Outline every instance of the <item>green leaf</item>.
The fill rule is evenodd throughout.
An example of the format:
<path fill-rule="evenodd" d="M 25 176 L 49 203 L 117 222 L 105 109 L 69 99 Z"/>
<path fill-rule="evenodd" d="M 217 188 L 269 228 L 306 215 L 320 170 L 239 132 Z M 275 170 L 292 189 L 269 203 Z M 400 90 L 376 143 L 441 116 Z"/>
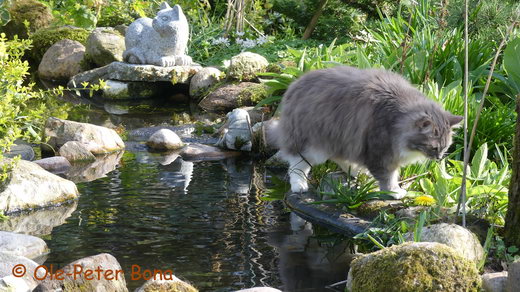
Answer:
<path fill-rule="evenodd" d="M 487 162 L 488 150 L 487 143 L 484 143 L 476 152 L 472 160 L 471 165 L 471 173 L 474 178 L 480 178 L 483 173 L 485 169 L 486 163 Z"/>
<path fill-rule="evenodd" d="M 509 42 L 504 52 L 504 58 L 503 65 L 504 69 L 507 73 L 509 78 L 515 86 L 516 94 L 520 93 L 520 36 Z"/>

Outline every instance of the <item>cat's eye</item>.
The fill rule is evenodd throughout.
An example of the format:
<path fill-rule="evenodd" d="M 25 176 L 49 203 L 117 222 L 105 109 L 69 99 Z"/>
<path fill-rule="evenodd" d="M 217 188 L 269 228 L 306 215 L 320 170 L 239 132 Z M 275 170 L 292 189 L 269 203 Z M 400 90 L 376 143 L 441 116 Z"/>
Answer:
<path fill-rule="evenodd" d="M 170 19 L 166 16 L 164 16 L 160 18 L 164 21 L 168 21 Z"/>

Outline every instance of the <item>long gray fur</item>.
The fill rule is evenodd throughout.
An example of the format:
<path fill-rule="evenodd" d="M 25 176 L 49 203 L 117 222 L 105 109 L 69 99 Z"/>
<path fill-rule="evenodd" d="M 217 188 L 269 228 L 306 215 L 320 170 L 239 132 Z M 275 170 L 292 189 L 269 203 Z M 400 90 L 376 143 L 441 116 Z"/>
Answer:
<path fill-rule="evenodd" d="M 397 192 L 403 191 L 397 186 L 397 171 L 399 166 L 411 162 L 418 153 L 430 158 L 440 159 L 451 143 L 452 127 L 461 122 L 461 117 L 455 116 L 444 110 L 435 102 L 429 99 L 399 75 L 388 71 L 376 69 L 360 69 L 344 66 L 313 71 L 306 74 L 291 84 L 285 94 L 281 104 L 282 110 L 277 137 L 278 146 L 291 165 L 290 171 L 299 170 L 306 176 L 310 167 L 303 167 L 299 161 L 303 159 L 312 164 L 320 163 L 327 159 L 335 160 L 345 171 L 348 165 L 365 167 L 379 181 L 381 189 Z M 306 185 L 302 188 L 295 187 L 291 178 L 292 191 L 306 191 Z"/>

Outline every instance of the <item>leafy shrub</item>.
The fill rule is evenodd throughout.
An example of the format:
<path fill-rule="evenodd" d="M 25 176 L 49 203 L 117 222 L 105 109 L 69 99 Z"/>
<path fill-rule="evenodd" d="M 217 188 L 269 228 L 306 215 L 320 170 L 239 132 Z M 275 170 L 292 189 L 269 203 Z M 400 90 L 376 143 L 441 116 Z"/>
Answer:
<path fill-rule="evenodd" d="M 62 117 L 67 111 L 66 105 L 54 112 L 58 104 L 50 97 L 61 93 L 61 88 L 50 91 L 33 90 L 34 83 L 24 84 L 25 79 L 28 75 L 29 66 L 28 62 L 22 60 L 23 54 L 30 46 L 30 40 L 16 40 L 8 41 L 4 34 L 0 34 L 0 72 L 0 96 L 3 96 L 0 100 L 0 160 L 2 157 L 2 153 L 7 152 L 15 139 L 22 138 L 29 141 L 39 141 L 41 138 L 42 126 L 45 118 L 60 111 Z M 7 168 L 3 168 L 0 172 L 0 180 L 6 179 L 6 172 Z"/>
<path fill-rule="evenodd" d="M 85 45 L 87 39 L 90 33 L 90 32 L 86 30 L 81 28 L 60 27 L 58 28 L 47 28 L 39 30 L 32 34 L 30 38 L 32 42 L 33 48 L 28 52 L 31 58 L 39 63 L 42 58 L 44 54 L 52 45 L 61 40 L 66 39 L 74 40 L 79 42 Z"/>

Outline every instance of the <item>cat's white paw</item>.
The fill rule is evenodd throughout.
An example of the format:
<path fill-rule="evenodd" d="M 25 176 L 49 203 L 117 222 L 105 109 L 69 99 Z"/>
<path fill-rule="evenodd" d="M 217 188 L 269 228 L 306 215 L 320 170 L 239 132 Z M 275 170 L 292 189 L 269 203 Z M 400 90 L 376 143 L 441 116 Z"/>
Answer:
<path fill-rule="evenodd" d="M 398 200 L 404 198 L 406 196 L 407 192 L 407 191 L 401 188 L 395 188 L 391 190 L 393 193 L 388 194 L 393 197 L 393 198 Z"/>
<path fill-rule="evenodd" d="M 296 193 L 307 192 L 308 190 L 308 184 L 306 179 L 301 177 L 298 175 L 292 174 L 294 175 L 290 175 L 291 192 Z"/>

